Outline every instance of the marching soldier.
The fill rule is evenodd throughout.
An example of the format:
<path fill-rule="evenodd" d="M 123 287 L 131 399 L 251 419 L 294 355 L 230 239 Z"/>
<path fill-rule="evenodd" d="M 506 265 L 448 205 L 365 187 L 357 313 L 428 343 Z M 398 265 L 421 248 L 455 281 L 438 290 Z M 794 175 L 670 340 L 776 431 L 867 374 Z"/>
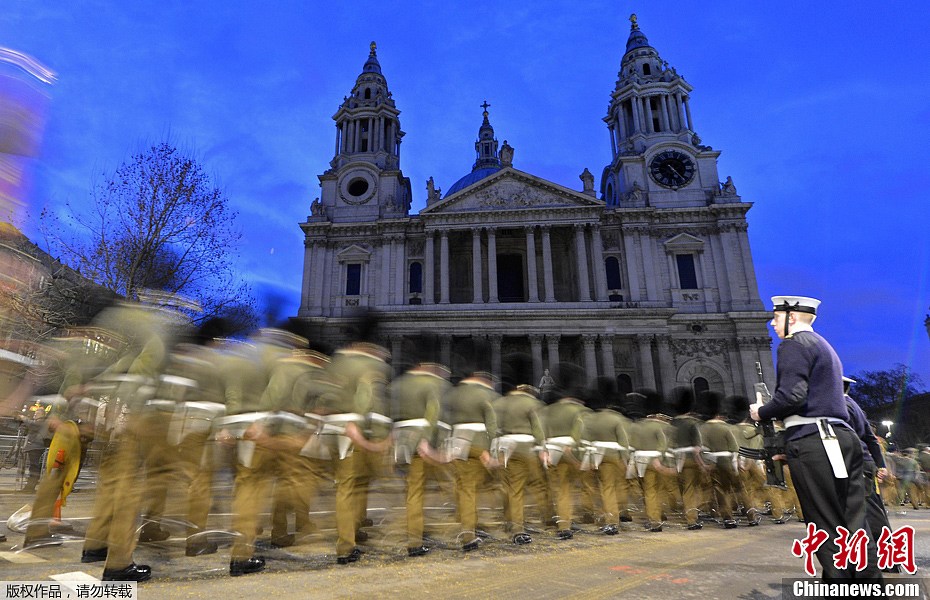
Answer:
<path fill-rule="evenodd" d="M 722 520 L 723 526 L 728 529 L 737 527 L 737 521 L 733 518 L 732 507 L 738 495 L 739 481 L 737 471 L 738 445 L 730 425 L 725 422 L 721 416 L 721 396 L 716 392 L 706 391 L 699 396 L 699 412 L 705 420 L 700 429 L 701 437 L 707 452 L 708 460 L 712 465 L 710 470 L 712 486 L 717 514 Z M 750 520 L 756 521 L 757 516 L 754 508 L 750 508 L 751 513 Z"/>
<path fill-rule="evenodd" d="M 631 406 L 630 410 L 638 419 L 631 424 L 629 431 L 630 444 L 634 449 L 632 460 L 628 466 L 627 479 L 636 478 L 642 490 L 646 515 L 645 529 L 651 532 L 661 532 L 663 528 L 661 486 L 661 477 L 672 475 L 676 472 L 666 466 L 661 462 L 668 448 L 665 421 L 659 416 L 660 400 L 656 393 L 649 391 L 644 393 L 636 392 L 627 394 L 627 401 Z"/>
<path fill-rule="evenodd" d="M 394 455 L 395 465 L 405 473 L 406 493 L 405 501 L 407 526 L 407 552 L 410 557 L 422 556 L 430 550 L 424 543 L 424 497 L 427 474 L 430 465 L 438 465 L 441 461 L 439 450 L 431 445 L 441 410 L 441 398 L 450 389 L 448 368 L 442 365 L 423 360 L 393 382 L 390 387 L 391 415 L 393 421 Z"/>
<path fill-rule="evenodd" d="M 670 442 L 675 461 L 675 467 L 681 487 L 683 509 L 688 530 L 699 530 L 704 526 L 698 519 L 700 507 L 704 500 L 704 478 L 709 469 L 702 457 L 702 441 L 700 428 L 703 423 L 692 411 L 694 400 L 694 394 L 690 388 L 679 387 L 673 390 L 669 403 L 677 415 L 672 420 L 672 434 Z"/>
<path fill-rule="evenodd" d="M 556 518 L 558 539 L 565 540 L 572 538 L 573 494 L 572 486 L 578 477 L 581 457 L 576 454 L 584 436 L 584 425 L 583 416 L 588 410 L 580 398 L 583 394 L 584 372 L 573 364 L 561 363 L 555 376 L 557 389 L 553 391 L 561 398 L 541 410 L 542 421 L 546 434 L 546 448 L 548 455 L 549 472 L 556 504 L 557 513 Z"/>
<path fill-rule="evenodd" d="M 615 535 L 619 532 L 620 514 L 620 504 L 618 500 L 618 489 L 624 489 L 620 495 L 623 499 L 625 508 L 627 500 L 626 466 L 629 443 L 627 428 L 628 420 L 616 410 L 616 382 L 611 378 L 602 377 L 597 379 L 597 390 L 589 396 L 589 407 L 595 412 L 588 412 L 583 415 L 585 433 L 590 449 L 586 454 L 588 465 L 598 484 L 600 491 L 603 510 L 600 520 L 603 524 L 600 531 L 608 535 Z"/>
<path fill-rule="evenodd" d="M 467 552 L 477 549 L 481 541 L 477 536 L 477 501 L 478 489 L 485 477 L 486 471 L 494 466 L 490 452 L 490 440 L 497 430 L 496 416 L 492 405 L 498 395 L 494 389 L 490 374 L 479 370 L 462 380 L 445 394 L 449 412 L 449 422 L 452 427 L 451 452 L 456 480 L 456 490 L 459 518 L 462 524 L 462 549 Z"/>
<path fill-rule="evenodd" d="M 498 397 L 493 403 L 498 425 L 499 436 L 494 440 L 495 458 L 500 466 L 506 495 L 505 509 L 506 519 L 512 526 L 512 542 L 519 545 L 529 544 L 533 540 L 526 531 L 524 521 L 524 496 L 530 482 L 545 479 L 540 466 L 547 458 L 543 444 L 545 436 L 539 414 L 542 404 L 538 399 L 538 390 L 529 383 L 532 373 L 532 364 L 524 355 L 513 355 L 506 362 L 507 372 L 504 383 L 509 389 L 504 396 Z M 549 522 L 553 515 L 549 493 L 537 493 L 535 498 L 544 524 Z M 536 490 L 548 491 L 542 486 L 537 486 Z M 540 448 L 538 457 L 535 448 Z"/>

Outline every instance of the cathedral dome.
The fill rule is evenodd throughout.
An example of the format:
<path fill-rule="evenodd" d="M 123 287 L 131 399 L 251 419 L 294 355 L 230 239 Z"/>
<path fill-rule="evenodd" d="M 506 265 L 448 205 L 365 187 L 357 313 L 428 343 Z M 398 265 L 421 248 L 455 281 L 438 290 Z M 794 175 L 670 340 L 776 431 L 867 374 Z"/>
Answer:
<path fill-rule="evenodd" d="M 462 177 L 451 186 L 444 196 L 447 197 L 495 173 L 500 170 L 501 166 L 497 166 L 493 167 L 487 167 L 474 170 Z"/>

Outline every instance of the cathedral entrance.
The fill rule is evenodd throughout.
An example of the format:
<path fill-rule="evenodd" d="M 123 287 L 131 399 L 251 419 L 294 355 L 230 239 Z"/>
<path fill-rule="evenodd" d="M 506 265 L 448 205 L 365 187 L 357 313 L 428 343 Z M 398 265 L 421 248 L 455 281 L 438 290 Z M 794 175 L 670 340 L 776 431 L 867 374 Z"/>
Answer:
<path fill-rule="evenodd" d="M 500 302 L 525 302 L 524 290 L 523 257 L 519 254 L 498 254 L 497 259 L 497 264 L 498 294 Z"/>

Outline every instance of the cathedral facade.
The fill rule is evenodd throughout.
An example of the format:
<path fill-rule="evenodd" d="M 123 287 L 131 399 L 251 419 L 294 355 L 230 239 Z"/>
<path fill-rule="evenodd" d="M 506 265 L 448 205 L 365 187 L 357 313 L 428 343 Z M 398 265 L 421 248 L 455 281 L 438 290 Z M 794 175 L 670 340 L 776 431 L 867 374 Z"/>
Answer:
<path fill-rule="evenodd" d="M 532 357 L 536 382 L 547 368 L 565 360 L 583 367 L 590 378 L 604 376 L 616 379 L 621 390 L 648 388 L 666 392 L 679 385 L 751 396 L 758 361 L 772 375 L 771 341 L 766 325 L 770 316 L 760 299 L 747 234 L 748 202 L 743 201 L 729 177 L 722 183 L 716 169 L 719 152 L 701 143 L 693 125 L 689 103 L 692 88 L 650 45 L 634 18 L 605 122 L 610 135 L 611 162 L 603 169 L 599 186 L 587 168 L 580 176 L 581 189 L 571 189 L 515 168 L 512 147 L 497 140 L 485 105 L 472 170 L 442 193 L 431 178 L 427 183 L 427 207 L 411 215 L 411 185 L 400 166 L 400 117 L 378 62 L 375 43 L 355 85 L 336 113 L 335 153 L 328 170 L 320 176 L 321 195 L 303 224 L 305 254 L 300 308 L 297 316 L 322 340 L 339 344 L 353 315 L 367 308 L 382 316 L 381 336 L 398 363 L 425 331 L 439 338 L 438 360 L 455 368 L 458 346 L 477 336 L 488 343 L 488 369 L 499 375 L 503 357 L 519 351 Z"/>

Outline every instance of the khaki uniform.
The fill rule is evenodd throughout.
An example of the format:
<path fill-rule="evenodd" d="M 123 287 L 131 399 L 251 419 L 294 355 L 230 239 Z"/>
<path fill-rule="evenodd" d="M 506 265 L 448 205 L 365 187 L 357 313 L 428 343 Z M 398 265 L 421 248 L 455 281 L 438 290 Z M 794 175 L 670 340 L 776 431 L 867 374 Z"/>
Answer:
<path fill-rule="evenodd" d="M 394 457 L 397 467 L 405 472 L 406 492 L 407 548 L 415 548 L 423 545 L 424 517 L 424 500 L 427 464 L 417 450 L 418 445 L 424 441 L 428 442 L 434 437 L 441 408 L 441 398 L 451 387 L 446 378 L 430 370 L 414 368 L 393 382 L 390 387 L 391 408 L 390 413 L 394 423 Z"/>
<path fill-rule="evenodd" d="M 705 475 L 696 455 L 700 455 L 702 444 L 700 430 L 701 420 L 690 414 L 676 416 L 672 421 L 672 429 L 673 435 L 671 439 L 672 453 L 674 457 L 674 465 L 678 473 L 678 480 L 680 484 L 683 508 L 685 519 L 688 525 L 693 525 L 697 523 L 700 506 L 705 502 L 706 494 Z"/>
<path fill-rule="evenodd" d="M 533 448 L 543 445 L 545 436 L 539 414 L 543 404 L 536 397 L 518 388 L 492 402 L 498 424 L 498 460 L 501 461 L 503 482 L 506 495 L 505 519 L 513 525 L 514 534 L 524 532 L 524 497 L 526 489 L 533 493 L 543 524 L 550 522 L 553 514 L 551 499 L 542 466 Z"/>
<path fill-rule="evenodd" d="M 497 430 L 497 423 L 492 404 L 498 395 L 489 384 L 482 379 L 471 377 L 463 380 L 445 394 L 449 412 L 449 422 L 453 429 L 452 437 L 458 511 L 463 530 L 462 535 L 462 544 L 470 544 L 476 539 L 477 519 L 477 500 L 478 490 L 487 472 L 481 457 L 489 455 L 491 438 Z"/>
<path fill-rule="evenodd" d="M 738 445 L 731 426 L 719 419 L 710 419 L 704 423 L 701 429 L 701 436 L 709 454 L 709 461 L 714 463 L 711 472 L 712 486 L 718 515 L 725 520 L 733 520 L 732 506 L 738 496 L 739 482 L 735 460 L 738 454 Z"/>
<path fill-rule="evenodd" d="M 550 455 L 550 462 L 555 462 L 555 457 L 561 450 L 561 456 L 556 464 L 548 469 L 555 499 L 557 515 L 556 520 L 558 531 L 571 530 L 574 504 L 573 493 L 573 485 L 579 477 L 580 455 L 577 449 L 584 436 L 584 415 L 590 411 L 579 401 L 573 398 L 564 398 L 543 408 L 541 414 L 544 429 L 547 436 L 547 445 Z M 559 447 L 553 451 L 553 446 Z"/>
<path fill-rule="evenodd" d="M 589 454 L 590 472 L 595 476 L 599 486 L 603 510 L 600 518 L 606 525 L 618 525 L 620 515 L 628 513 L 628 503 L 629 487 L 626 477 L 627 459 L 629 455 L 628 419 L 615 410 L 603 409 L 596 412 L 592 412 L 584 414 L 584 424 L 585 436 L 592 450 Z"/>
<path fill-rule="evenodd" d="M 655 465 L 661 461 L 668 447 L 668 442 L 663 421 L 652 417 L 636 420 L 631 425 L 629 432 L 630 444 L 634 449 L 633 462 L 633 474 L 638 480 L 642 491 L 647 521 L 647 525 L 655 526 L 662 523 L 662 499 L 660 493 L 660 480 L 661 474 Z"/>

